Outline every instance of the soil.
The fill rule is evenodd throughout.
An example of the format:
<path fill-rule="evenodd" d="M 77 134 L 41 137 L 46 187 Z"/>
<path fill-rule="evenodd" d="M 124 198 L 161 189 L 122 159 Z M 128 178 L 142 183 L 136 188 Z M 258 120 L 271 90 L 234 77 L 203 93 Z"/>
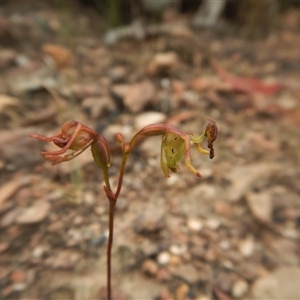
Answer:
<path fill-rule="evenodd" d="M 45 4 L 25 6 L 15 4 L 0 7 L 0 141 L 0 299 L 105 299 L 108 204 L 103 190 L 104 180 L 88 149 L 74 160 L 53 166 L 38 153 L 44 150 L 57 150 L 56 146 L 27 137 L 31 133 L 49 136 L 59 132 L 64 121 L 76 120 L 96 130 L 107 139 L 111 148 L 111 166 L 109 171 L 112 186 L 116 187 L 122 155 L 114 134 L 121 132 L 126 142 L 146 124 L 159 122 L 168 123 L 185 132 L 201 135 L 209 118 L 216 122 L 219 132 L 215 145 L 215 157 L 211 160 L 191 146 L 191 162 L 203 177 L 198 179 L 181 161 L 179 171 L 166 178 L 161 170 L 160 159 L 161 137 L 150 137 L 140 143 L 131 154 L 126 169 L 123 186 L 116 208 L 112 266 L 114 299 L 243 299 L 300 298 L 299 284 L 296 279 L 300 272 L 299 234 L 300 230 L 300 154 L 299 150 L 300 98 L 300 41 L 299 12 L 294 10 L 292 20 L 262 39 L 245 37 L 228 27 L 196 31 L 190 30 L 185 16 L 179 16 L 139 40 L 134 35 L 118 39 L 112 44 L 107 44 L 97 29 L 90 27 L 96 23 L 86 12 L 53 8 Z M 204 141 L 200 146 L 208 148 Z"/>

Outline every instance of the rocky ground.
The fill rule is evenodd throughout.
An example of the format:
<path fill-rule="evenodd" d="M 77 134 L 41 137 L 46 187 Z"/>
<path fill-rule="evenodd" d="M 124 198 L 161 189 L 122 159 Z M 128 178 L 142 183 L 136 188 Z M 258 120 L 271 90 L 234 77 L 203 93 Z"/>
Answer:
<path fill-rule="evenodd" d="M 180 170 L 167 179 L 159 166 L 160 138 L 149 138 L 139 145 L 129 159 L 122 191 L 117 206 L 113 252 L 113 288 L 116 299 L 221 299 L 300 299 L 300 255 L 299 249 L 300 217 L 299 125 L 300 121 L 300 65 L 299 12 L 291 11 L 282 16 L 282 26 L 264 39 L 247 39 L 231 32 L 207 30 L 200 32 L 192 32 L 181 17 L 146 33 L 141 40 L 133 35 L 108 44 L 90 28 L 89 18 L 83 13 L 60 10 L 40 6 L 26 7 L 9 6 L 0 8 L 0 129 L 0 299 L 105 299 L 107 223 L 108 204 L 102 189 L 103 179 L 88 150 L 76 160 L 53 166 L 44 160 L 38 152 L 56 148 L 26 137 L 30 133 L 49 135 L 55 134 L 66 120 L 75 119 L 101 132 L 109 141 L 112 150 L 111 179 L 115 186 L 122 155 L 113 135 L 121 131 L 127 141 L 142 127 L 152 122 L 166 122 L 186 131 L 201 134 L 209 117 L 217 122 L 219 133 L 215 146 L 215 157 L 212 161 L 192 148 L 192 162 L 204 178 L 198 179 L 182 165 Z"/>

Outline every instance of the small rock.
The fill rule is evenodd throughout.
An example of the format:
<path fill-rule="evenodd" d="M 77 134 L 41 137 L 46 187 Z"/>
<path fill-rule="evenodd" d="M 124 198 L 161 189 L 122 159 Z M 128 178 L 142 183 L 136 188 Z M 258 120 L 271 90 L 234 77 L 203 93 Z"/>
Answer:
<path fill-rule="evenodd" d="M 179 256 L 184 254 L 187 250 L 187 246 L 185 244 L 177 245 L 179 244 L 174 244 L 170 246 L 169 250 L 171 254 Z"/>
<path fill-rule="evenodd" d="M 257 220 L 265 222 L 270 222 L 272 218 L 272 213 L 273 207 L 272 203 L 271 194 L 268 192 L 262 192 L 260 193 L 249 193 L 246 198 L 247 199 L 247 203 L 253 215 Z"/>
<path fill-rule="evenodd" d="M 37 246 L 34 248 L 33 249 L 31 253 L 32 258 L 37 259 L 41 258 L 43 256 L 47 249 L 43 246 Z"/>
<path fill-rule="evenodd" d="M 192 219 L 188 219 L 187 224 L 188 228 L 192 231 L 197 232 L 201 231 L 202 227 L 203 229 L 203 224 L 200 220 L 191 218 Z"/>
<path fill-rule="evenodd" d="M 123 97 L 124 99 L 129 90 L 130 86 L 127 84 L 116 84 L 114 85 L 113 85 L 111 90 L 112 94 L 119 98 L 123 99 Z"/>
<path fill-rule="evenodd" d="M 169 263 L 170 266 L 178 266 L 182 261 L 181 257 L 180 257 L 176 255 L 171 255 Z"/>
<path fill-rule="evenodd" d="M 156 123 L 160 123 L 166 120 L 166 115 L 162 113 L 158 112 L 146 112 L 138 115 L 135 119 L 135 128 L 139 130 L 140 129 L 150 124 Z"/>
<path fill-rule="evenodd" d="M 180 265 L 176 270 L 172 272 L 173 275 L 181 278 L 190 284 L 194 284 L 198 281 L 200 280 L 200 272 L 193 266 L 189 264 L 184 264 L 186 265 Z"/>
<path fill-rule="evenodd" d="M 84 193 L 83 200 L 86 205 L 91 207 L 92 205 L 93 207 L 96 201 L 96 199 L 94 194 L 95 193 L 91 192 L 88 191 Z"/>
<path fill-rule="evenodd" d="M 116 107 L 115 103 L 111 97 L 107 96 L 104 96 L 100 97 L 91 97 L 85 98 L 82 104 L 83 107 L 88 109 L 90 112 L 92 118 L 96 118 L 108 115 L 106 114 L 113 111 L 117 108 Z"/>
<path fill-rule="evenodd" d="M 189 107 L 196 107 L 200 100 L 200 98 L 199 94 L 193 91 L 184 91 L 180 97 L 180 99 L 183 103 Z"/>
<path fill-rule="evenodd" d="M 248 283 L 244 280 L 239 280 L 235 282 L 232 288 L 231 293 L 234 298 L 240 298 L 244 296 L 248 291 L 249 287 Z"/>
<path fill-rule="evenodd" d="M 37 223 L 41 221 L 47 216 L 49 212 L 51 207 L 49 203 L 44 201 L 40 201 L 29 207 L 23 209 L 23 211 L 17 216 L 16 221 L 17 223 L 22 224 L 28 224 Z"/>
<path fill-rule="evenodd" d="M 170 253 L 166 251 L 162 251 L 164 252 L 160 252 L 157 257 L 157 262 L 161 265 L 167 265 L 169 263 L 170 259 Z"/>
<path fill-rule="evenodd" d="M 300 273 L 300 268 L 296 266 L 289 267 L 281 267 L 271 274 L 260 278 L 253 284 L 251 293 L 251 297 L 255 299 L 300 299 L 300 287 L 299 283 Z"/>
<path fill-rule="evenodd" d="M 126 78 L 127 72 L 126 68 L 125 68 L 122 66 L 116 66 L 108 70 L 108 75 L 112 80 L 114 82 L 118 82 L 124 80 Z"/>
<path fill-rule="evenodd" d="M 184 300 L 188 298 L 189 286 L 187 284 L 183 283 L 181 284 L 177 287 L 175 291 L 176 299 L 179 300 Z"/>
<path fill-rule="evenodd" d="M 53 256 L 49 257 L 45 260 L 45 264 L 53 268 L 61 268 L 66 269 L 73 268 L 76 264 L 80 258 L 80 255 L 77 253 L 70 250 L 63 250 Z"/>
<path fill-rule="evenodd" d="M 137 218 L 134 224 L 135 231 L 139 233 L 154 233 L 159 231 L 164 227 L 165 221 L 165 217 L 164 219 L 165 214 L 166 213 L 162 212 L 155 210 L 156 211 L 150 209 L 146 211 Z"/>
<path fill-rule="evenodd" d="M 220 220 L 214 219 L 210 219 L 206 220 L 205 224 L 208 228 L 212 230 L 216 230 L 220 227 L 221 223 Z"/>
<path fill-rule="evenodd" d="M 252 236 L 250 236 L 245 239 L 241 241 L 240 240 L 239 247 L 239 252 L 245 257 L 249 257 L 253 254 L 255 245 L 254 240 Z"/>
<path fill-rule="evenodd" d="M 159 268 L 158 267 L 157 263 L 154 261 L 150 259 L 147 259 L 142 265 L 142 271 L 146 274 L 153 276 L 155 276 Z"/>
<path fill-rule="evenodd" d="M 179 59 L 176 53 L 174 52 L 168 52 L 164 53 L 160 53 L 156 54 L 150 62 L 148 66 L 148 73 L 153 76 L 167 76 L 175 72 L 177 68 L 179 63 Z"/>
<path fill-rule="evenodd" d="M 13 284 L 12 289 L 13 287 L 13 291 L 18 292 L 25 290 L 27 288 L 27 284 L 24 282 L 20 282 Z"/>
<path fill-rule="evenodd" d="M 55 221 L 51 223 L 47 226 L 47 231 L 50 232 L 55 232 L 63 228 L 64 228 L 64 223 L 62 221 L 58 220 L 59 221 Z"/>
<path fill-rule="evenodd" d="M 280 169 L 279 165 L 275 163 L 262 163 L 258 164 L 253 164 L 249 166 L 237 166 L 231 170 L 227 175 L 228 179 L 232 182 L 232 184 L 227 193 L 228 200 L 233 202 L 238 201 L 241 197 L 245 195 L 257 184 L 262 184 L 268 180 L 276 171 Z M 258 182 L 257 178 L 261 179 Z"/>
<path fill-rule="evenodd" d="M 228 293 L 230 292 L 232 288 L 234 283 L 235 275 L 233 272 L 227 272 L 221 271 L 221 272 L 217 274 L 215 281 L 215 287 L 226 293 Z"/>
<path fill-rule="evenodd" d="M 131 111 L 129 112 L 135 113 L 139 112 L 148 104 L 152 101 L 153 101 L 155 96 L 156 92 L 155 86 L 148 80 L 144 80 L 144 81 L 130 85 L 124 99 L 124 105 Z"/>

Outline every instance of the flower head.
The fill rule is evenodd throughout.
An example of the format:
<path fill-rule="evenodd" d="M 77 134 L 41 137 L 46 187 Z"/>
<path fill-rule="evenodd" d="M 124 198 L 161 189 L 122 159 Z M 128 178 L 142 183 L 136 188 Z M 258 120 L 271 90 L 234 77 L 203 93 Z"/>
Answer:
<path fill-rule="evenodd" d="M 92 153 L 95 161 L 100 168 L 105 169 L 109 168 L 110 162 L 110 154 L 107 142 L 104 137 L 100 135 L 95 131 L 77 121 L 72 120 L 66 122 L 62 127 L 60 132 L 54 136 L 48 137 L 43 136 L 34 134 L 30 134 L 29 136 L 47 142 L 52 142 L 56 145 L 62 149 L 55 151 L 45 151 L 40 153 L 47 159 L 52 162 L 52 165 L 71 160 L 76 157 L 84 151 L 90 146 L 91 146 Z"/>
<path fill-rule="evenodd" d="M 209 119 L 206 127 L 203 133 L 199 136 L 195 136 L 189 133 L 184 132 L 168 124 L 152 124 L 144 127 L 134 136 L 129 144 L 123 144 L 122 136 L 118 133 L 117 140 L 119 142 L 124 153 L 130 153 L 134 147 L 138 138 L 150 136 L 162 135 L 161 153 L 160 160 L 162 169 L 166 177 L 169 177 L 169 170 L 176 173 L 179 168 L 179 162 L 184 157 L 185 164 L 190 171 L 198 177 L 202 176 L 192 165 L 190 161 L 190 142 L 192 142 L 200 153 L 209 154 L 212 159 L 214 156 L 213 143 L 217 137 L 217 127 L 214 121 Z M 209 151 L 202 148 L 199 144 L 207 137 Z"/>

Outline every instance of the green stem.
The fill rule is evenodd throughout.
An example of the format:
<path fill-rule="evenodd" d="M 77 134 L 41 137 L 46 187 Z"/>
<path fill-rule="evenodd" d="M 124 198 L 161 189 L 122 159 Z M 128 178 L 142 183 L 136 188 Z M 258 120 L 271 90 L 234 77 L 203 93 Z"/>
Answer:
<path fill-rule="evenodd" d="M 115 195 L 116 199 L 117 199 L 120 193 L 122 187 L 123 179 L 125 171 L 127 161 L 130 154 L 130 152 L 126 153 L 123 153 L 122 164 L 121 162 L 121 167 L 119 175 L 118 183 L 116 193 L 115 191 Z"/>

